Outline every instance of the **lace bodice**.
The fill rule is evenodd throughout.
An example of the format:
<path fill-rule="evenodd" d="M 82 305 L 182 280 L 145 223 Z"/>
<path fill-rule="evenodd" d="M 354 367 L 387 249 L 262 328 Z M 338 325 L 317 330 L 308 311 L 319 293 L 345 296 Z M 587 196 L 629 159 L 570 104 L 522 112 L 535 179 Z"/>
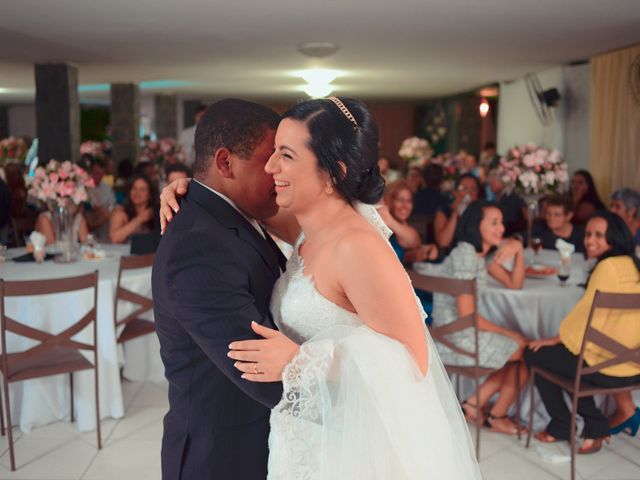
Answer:
<path fill-rule="evenodd" d="M 305 238 L 302 234 L 296 242 L 291 256 L 287 264 L 286 271 L 275 284 L 271 301 L 271 310 L 274 320 L 280 331 L 297 343 L 301 344 L 308 340 L 321 331 L 333 325 L 344 325 L 357 326 L 363 324 L 355 313 L 349 312 L 320 294 L 316 288 L 313 278 L 304 274 L 304 263 L 299 254 L 299 249 Z"/>

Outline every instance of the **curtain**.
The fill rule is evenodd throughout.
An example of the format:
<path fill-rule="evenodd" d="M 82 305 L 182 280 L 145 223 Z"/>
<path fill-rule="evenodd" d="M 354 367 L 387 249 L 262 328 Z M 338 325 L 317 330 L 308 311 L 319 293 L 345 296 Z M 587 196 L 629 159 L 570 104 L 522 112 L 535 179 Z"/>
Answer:
<path fill-rule="evenodd" d="M 632 80 L 640 84 L 640 69 L 635 70 L 636 80 L 630 79 L 632 62 L 640 62 L 640 44 L 631 47 L 596 56 L 591 59 L 592 67 L 592 148 L 591 171 L 602 199 L 607 203 L 611 193 L 624 186 L 640 189 L 640 99 L 633 96 L 631 85 Z"/>

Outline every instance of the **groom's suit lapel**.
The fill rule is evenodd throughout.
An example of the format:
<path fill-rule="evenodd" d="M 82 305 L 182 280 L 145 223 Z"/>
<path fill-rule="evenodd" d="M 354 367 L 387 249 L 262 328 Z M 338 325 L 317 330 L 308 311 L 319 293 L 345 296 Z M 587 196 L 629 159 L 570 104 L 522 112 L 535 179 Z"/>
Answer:
<path fill-rule="evenodd" d="M 280 275 L 279 259 L 277 253 L 252 225 L 226 201 L 197 182 L 191 182 L 188 193 L 189 199 L 200 205 L 204 209 L 221 224 L 230 229 L 235 231 L 239 239 L 252 246 L 259 254 L 276 278 Z"/>

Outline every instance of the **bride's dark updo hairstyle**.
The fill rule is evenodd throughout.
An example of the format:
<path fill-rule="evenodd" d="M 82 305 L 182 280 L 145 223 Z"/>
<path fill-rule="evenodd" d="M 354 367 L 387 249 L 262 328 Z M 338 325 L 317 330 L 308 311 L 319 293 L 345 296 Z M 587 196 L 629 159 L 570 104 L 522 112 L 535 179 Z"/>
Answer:
<path fill-rule="evenodd" d="M 336 190 L 351 204 L 355 201 L 371 204 L 377 203 L 383 195 L 385 183 L 378 166 L 378 128 L 372 116 L 363 103 L 352 99 L 331 97 L 326 99 L 318 99 L 302 102 L 293 106 L 282 117 L 304 122 L 310 132 L 310 140 L 307 146 L 317 157 L 320 168 L 328 172 Z M 340 164 L 341 162 L 346 168 L 346 175 Z"/>

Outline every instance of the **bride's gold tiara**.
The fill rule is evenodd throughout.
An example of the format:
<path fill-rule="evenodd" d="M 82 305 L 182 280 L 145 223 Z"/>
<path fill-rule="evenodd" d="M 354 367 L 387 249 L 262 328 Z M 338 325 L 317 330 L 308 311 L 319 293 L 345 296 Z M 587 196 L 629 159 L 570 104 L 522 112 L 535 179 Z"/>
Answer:
<path fill-rule="evenodd" d="M 347 118 L 350 121 L 358 128 L 358 124 L 355 119 L 351 112 L 348 109 L 343 103 L 341 100 L 336 97 L 328 97 L 327 100 L 329 100 L 335 104 Z"/>

